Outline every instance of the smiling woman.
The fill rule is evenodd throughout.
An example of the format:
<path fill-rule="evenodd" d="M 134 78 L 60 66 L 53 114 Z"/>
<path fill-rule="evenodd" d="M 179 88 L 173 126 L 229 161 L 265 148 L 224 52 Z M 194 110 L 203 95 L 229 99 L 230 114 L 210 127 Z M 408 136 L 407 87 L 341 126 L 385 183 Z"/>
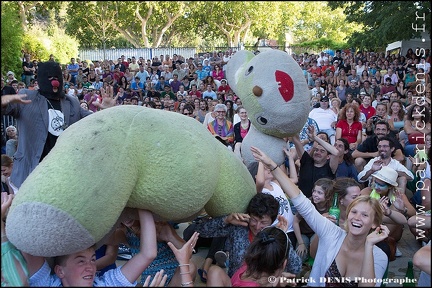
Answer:
<path fill-rule="evenodd" d="M 379 248 L 375 244 L 387 238 L 390 230 L 382 223 L 383 214 L 379 201 L 368 196 L 358 197 L 350 203 L 347 209 L 347 220 L 343 229 L 320 214 L 292 181 L 288 177 L 284 171 L 278 167 L 276 163 L 258 148 L 250 147 L 256 161 L 260 161 L 272 171 L 273 175 L 296 208 L 299 213 L 320 238 L 318 251 L 310 275 L 310 281 L 314 281 L 316 286 L 326 286 L 325 277 L 332 277 L 342 283 L 354 285 L 365 283 L 373 279 L 382 279 L 388 263 L 387 255 Z M 345 279 L 360 279 L 357 283 Z M 380 282 L 376 280 L 376 286 L 381 286 Z"/>

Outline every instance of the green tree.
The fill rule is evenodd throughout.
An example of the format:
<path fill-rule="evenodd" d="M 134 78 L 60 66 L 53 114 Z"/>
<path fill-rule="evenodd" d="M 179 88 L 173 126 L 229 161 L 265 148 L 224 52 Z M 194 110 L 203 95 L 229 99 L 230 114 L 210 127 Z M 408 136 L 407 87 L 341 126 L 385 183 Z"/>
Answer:
<path fill-rule="evenodd" d="M 401 40 L 406 40 L 420 36 L 421 31 L 411 27 L 425 27 L 424 31 L 430 34 L 431 28 L 431 9 L 429 1 L 333 1 L 329 1 L 329 5 L 332 9 L 343 8 L 348 22 L 362 24 L 363 30 L 352 34 L 348 41 L 350 45 L 359 49 L 384 49 L 388 43 Z"/>
<path fill-rule="evenodd" d="M 294 26 L 292 29 L 296 42 L 299 43 L 307 41 L 316 40 L 322 38 L 330 39 L 337 42 L 345 42 L 347 37 L 356 31 L 360 31 L 362 25 L 354 23 L 346 23 L 346 15 L 341 7 L 333 10 L 328 6 L 326 2 L 319 2 L 315 1 L 313 2 L 300 2 L 297 4 L 299 7 L 300 13 L 296 15 L 296 20 Z"/>
<path fill-rule="evenodd" d="M 20 19 L 22 30 L 26 31 L 36 22 L 48 18 L 51 12 L 54 11 L 58 13 L 61 8 L 68 3 L 60 1 L 11 1 L 16 5 L 18 9 L 18 14 Z"/>
<path fill-rule="evenodd" d="M 1 1 L 1 18 L 2 16 L 1 25 L 1 67 L 2 75 L 5 75 L 7 71 L 13 71 L 16 75 L 20 75 L 22 70 L 22 60 L 21 60 L 23 56 L 21 52 L 22 48 L 23 34 L 22 26 L 20 25 L 20 21 L 18 17 L 16 17 L 17 13 L 17 7 L 11 2 Z"/>

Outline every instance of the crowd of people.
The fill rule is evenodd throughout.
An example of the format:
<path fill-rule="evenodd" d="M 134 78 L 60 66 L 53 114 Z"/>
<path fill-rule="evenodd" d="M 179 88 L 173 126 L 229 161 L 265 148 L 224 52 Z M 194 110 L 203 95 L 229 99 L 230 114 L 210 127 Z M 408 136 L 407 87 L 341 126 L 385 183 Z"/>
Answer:
<path fill-rule="evenodd" d="M 327 53 L 292 55 L 301 68 L 310 92 L 310 112 L 306 123 L 298 134 L 286 138 L 285 163 L 280 166 L 256 147 L 250 149 L 257 163 L 248 168 L 255 181 L 257 193 L 249 203 L 247 211 L 214 218 L 203 215 L 186 229 L 182 239 L 175 230 L 175 223 L 155 222 L 148 211 L 139 211 L 139 217 L 123 221 L 101 255 L 95 256 L 95 246 L 78 253 L 84 264 L 73 263 L 71 255 L 56 257 L 51 267 L 45 259 L 16 251 L 5 235 L 6 228 L 2 221 L 2 246 L 14 261 L 2 262 L 2 285 L 64 286 L 73 285 L 136 285 L 138 280 L 144 285 L 192 286 L 197 273 L 206 286 L 269 286 L 269 275 L 294 280 L 304 275 L 304 266 L 311 265 L 306 277 L 312 286 L 326 286 L 319 277 L 338 278 L 342 285 L 370 285 L 366 279 L 383 279 L 388 269 L 388 263 L 401 255 L 397 245 L 406 226 L 413 233 L 412 244 L 419 246 L 413 262 L 422 272 L 418 284 L 430 283 L 430 234 L 431 94 L 430 49 L 412 49 L 402 55 L 369 52 L 347 53 L 337 49 L 334 56 Z M 74 103 L 75 118 L 68 125 L 93 113 L 119 105 L 136 105 L 191 117 L 199 122 L 237 157 L 241 158 L 241 143 L 252 125 L 241 100 L 230 87 L 225 75 L 227 64 L 235 51 L 206 53 L 186 59 L 180 55 L 163 55 L 149 59 L 121 56 L 116 60 L 86 62 L 75 58 L 61 68 L 63 86 L 58 92 Z M 22 122 L 23 113 L 13 114 L 17 107 L 31 105 L 23 94 L 33 94 L 39 91 L 38 63 L 25 54 L 21 78 L 17 80 L 11 70 L 2 79 L 2 113 L 16 116 L 17 126 L 2 127 L 2 220 L 6 218 L 7 210 L 25 178 L 55 144 L 55 139 L 61 132 L 46 131 L 39 152 L 29 148 L 26 157 L 37 159 L 21 178 L 11 177 L 14 169 L 24 169 L 16 157 L 34 136 Z M 211 246 L 203 267 L 198 268 L 190 262 L 192 247 Z M 111 266 L 103 273 L 95 274 L 114 263 L 122 243 L 130 248 L 133 257 L 122 267 Z M 62 112 L 62 100 L 53 107 L 55 98 L 47 98 L 47 109 Z M 337 203 L 341 216 L 337 219 L 329 213 L 332 202 Z M 82 280 L 71 272 L 75 269 L 87 271 Z M 56 62 L 52 54 L 47 62 Z"/>

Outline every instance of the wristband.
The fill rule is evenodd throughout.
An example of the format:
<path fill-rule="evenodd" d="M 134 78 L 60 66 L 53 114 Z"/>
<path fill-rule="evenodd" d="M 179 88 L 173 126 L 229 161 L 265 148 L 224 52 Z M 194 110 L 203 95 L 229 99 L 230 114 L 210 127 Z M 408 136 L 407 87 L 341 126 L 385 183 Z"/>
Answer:
<path fill-rule="evenodd" d="M 302 245 L 306 245 L 303 243 L 299 243 L 298 246 Z"/>
<path fill-rule="evenodd" d="M 276 163 L 275 167 L 270 170 L 270 172 L 272 172 L 279 167 L 278 166 Z"/>
<path fill-rule="evenodd" d="M 181 286 L 184 287 L 190 285 L 194 283 L 194 281 L 188 281 L 190 282 L 181 283 Z"/>

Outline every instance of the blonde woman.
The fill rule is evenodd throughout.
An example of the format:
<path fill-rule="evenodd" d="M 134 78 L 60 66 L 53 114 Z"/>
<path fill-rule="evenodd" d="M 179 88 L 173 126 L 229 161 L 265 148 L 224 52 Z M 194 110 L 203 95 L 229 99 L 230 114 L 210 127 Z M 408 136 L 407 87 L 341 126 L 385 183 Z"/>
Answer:
<path fill-rule="evenodd" d="M 285 173 L 275 162 L 259 149 L 251 146 L 252 153 L 256 161 L 262 162 L 271 172 L 283 190 L 291 200 L 299 213 L 320 239 L 316 258 L 309 277 L 309 281 L 314 281 L 314 286 L 326 286 L 325 277 L 337 277 L 341 279 L 360 279 L 356 284 L 348 280 L 345 284 L 364 286 L 370 286 L 366 279 L 382 279 L 388 264 L 388 259 L 386 255 L 376 244 L 388 237 L 389 229 L 382 224 L 383 214 L 379 201 L 368 196 L 358 197 L 347 207 L 347 220 L 343 228 L 336 225 L 317 211 L 311 202 L 289 178 Z M 375 286 L 380 286 L 381 282 L 377 281 Z"/>

